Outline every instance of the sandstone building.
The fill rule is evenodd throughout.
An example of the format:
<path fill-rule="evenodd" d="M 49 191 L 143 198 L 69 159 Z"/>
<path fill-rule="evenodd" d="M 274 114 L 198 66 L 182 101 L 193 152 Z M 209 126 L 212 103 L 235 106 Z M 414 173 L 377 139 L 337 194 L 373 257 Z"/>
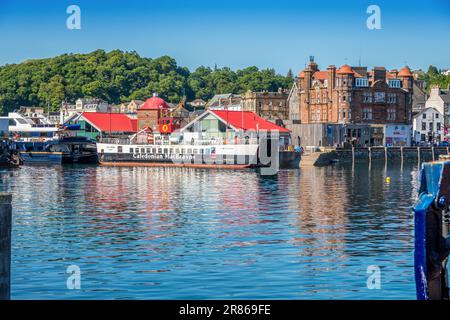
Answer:
<path fill-rule="evenodd" d="M 303 124 L 316 123 L 367 124 L 381 124 L 394 123 L 411 124 L 412 118 L 412 102 L 413 76 L 409 67 L 404 67 L 400 71 L 394 70 L 388 71 L 383 67 L 375 67 L 368 72 L 367 67 L 351 67 L 347 65 L 337 68 L 333 65 L 328 66 L 325 72 L 320 70 L 312 57 L 307 68 L 300 72 L 296 85 L 299 102 L 298 110 L 291 109 L 290 118 Z"/>
<path fill-rule="evenodd" d="M 288 119 L 289 115 L 289 109 L 287 104 L 287 100 L 289 93 L 288 91 L 279 88 L 278 92 L 267 92 L 269 91 L 257 92 L 247 91 L 245 94 L 241 95 L 241 107 L 243 111 L 249 111 L 254 112 L 260 116 L 266 119 L 275 121 L 280 120 Z"/>

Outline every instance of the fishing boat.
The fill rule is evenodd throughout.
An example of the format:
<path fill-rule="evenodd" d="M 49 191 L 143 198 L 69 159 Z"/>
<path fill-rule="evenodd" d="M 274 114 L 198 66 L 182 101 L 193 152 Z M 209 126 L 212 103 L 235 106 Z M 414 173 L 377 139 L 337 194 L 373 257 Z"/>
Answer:
<path fill-rule="evenodd" d="M 291 144 L 290 131 L 264 119 L 252 112 L 240 111 L 208 110 L 182 128 L 178 119 L 171 117 L 161 117 L 158 121 L 157 131 L 147 127 L 142 128 L 136 134 L 125 137 L 102 137 L 97 143 L 97 151 L 101 165 L 120 166 L 163 166 L 238 169 L 262 167 L 299 168 L 300 153 L 295 151 Z"/>

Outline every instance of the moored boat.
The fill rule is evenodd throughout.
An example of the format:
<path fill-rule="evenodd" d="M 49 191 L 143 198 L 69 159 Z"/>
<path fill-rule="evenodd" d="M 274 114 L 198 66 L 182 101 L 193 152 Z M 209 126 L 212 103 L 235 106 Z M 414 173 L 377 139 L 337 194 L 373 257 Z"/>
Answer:
<path fill-rule="evenodd" d="M 15 141 L 16 149 L 21 150 L 20 154 L 25 164 L 36 163 L 61 164 L 70 163 L 97 163 L 98 159 L 96 149 L 95 142 L 85 137 L 68 137 L 65 136 L 42 143 L 36 142 L 25 142 Z"/>
<path fill-rule="evenodd" d="M 109 137 L 101 138 L 97 143 L 97 151 L 101 165 L 118 166 L 131 166 L 135 165 L 148 166 L 164 166 L 238 169 L 262 167 L 277 168 L 298 168 L 300 159 L 300 153 L 295 151 L 290 144 L 290 131 L 274 124 L 262 118 L 251 112 L 235 111 L 218 111 L 208 110 L 181 129 L 173 125 L 174 121 L 167 118 L 160 119 L 158 131 L 154 132 L 148 128 L 143 128 L 134 135 L 126 137 Z"/>
<path fill-rule="evenodd" d="M 75 163 L 97 163 L 98 161 L 95 142 L 85 137 L 72 136 L 70 131 L 65 128 L 61 128 L 54 124 L 43 124 L 37 125 L 28 119 L 17 113 L 9 113 L 8 117 L 11 122 L 9 130 L 13 137 L 12 149 L 17 151 L 25 164 L 52 164 Z"/>

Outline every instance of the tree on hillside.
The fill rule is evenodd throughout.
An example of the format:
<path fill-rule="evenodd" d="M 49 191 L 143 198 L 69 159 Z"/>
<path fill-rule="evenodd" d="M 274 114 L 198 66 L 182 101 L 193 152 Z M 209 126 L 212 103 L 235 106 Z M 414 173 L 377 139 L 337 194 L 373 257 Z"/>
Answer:
<path fill-rule="evenodd" d="M 107 52 L 103 50 L 97 50 L 87 54 L 65 54 L 52 58 L 31 60 L 18 64 L 0 66 L 0 110 L 3 114 L 23 106 L 46 106 L 49 99 L 52 110 L 59 110 L 62 99 L 73 103 L 77 98 L 91 97 L 100 98 L 114 104 L 136 99 L 144 100 L 156 92 L 169 102 L 178 103 L 185 94 L 188 100 L 199 98 L 207 100 L 217 93 L 242 93 L 248 90 L 263 90 L 276 91 L 280 87 L 285 88 L 289 87 L 293 80 L 275 73 L 273 69 L 260 70 L 254 66 L 234 71 L 227 67 L 220 68 L 216 65 L 213 69 L 203 66 L 199 67 L 192 73 L 185 67 L 178 66 L 176 60 L 168 56 L 164 56 L 154 59 L 141 57 L 135 52 L 125 52 L 118 50 Z"/>

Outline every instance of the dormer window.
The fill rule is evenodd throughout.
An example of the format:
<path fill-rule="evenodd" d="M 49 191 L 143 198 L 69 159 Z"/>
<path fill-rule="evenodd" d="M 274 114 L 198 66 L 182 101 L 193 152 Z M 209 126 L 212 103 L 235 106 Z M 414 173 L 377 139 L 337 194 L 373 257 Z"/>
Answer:
<path fill-rule="evenodd" d="M 367 78 L 357 78 L 356 77 L 355 82 L 356 87 L 368 87 L 369 83 Z"/>
<path fill-rule="evenodd" d="M 389 87 L 394 88 L 399 88 L 401 87 L 401 83 L 399 79 L 389 79 L 388 82 Z"/>

